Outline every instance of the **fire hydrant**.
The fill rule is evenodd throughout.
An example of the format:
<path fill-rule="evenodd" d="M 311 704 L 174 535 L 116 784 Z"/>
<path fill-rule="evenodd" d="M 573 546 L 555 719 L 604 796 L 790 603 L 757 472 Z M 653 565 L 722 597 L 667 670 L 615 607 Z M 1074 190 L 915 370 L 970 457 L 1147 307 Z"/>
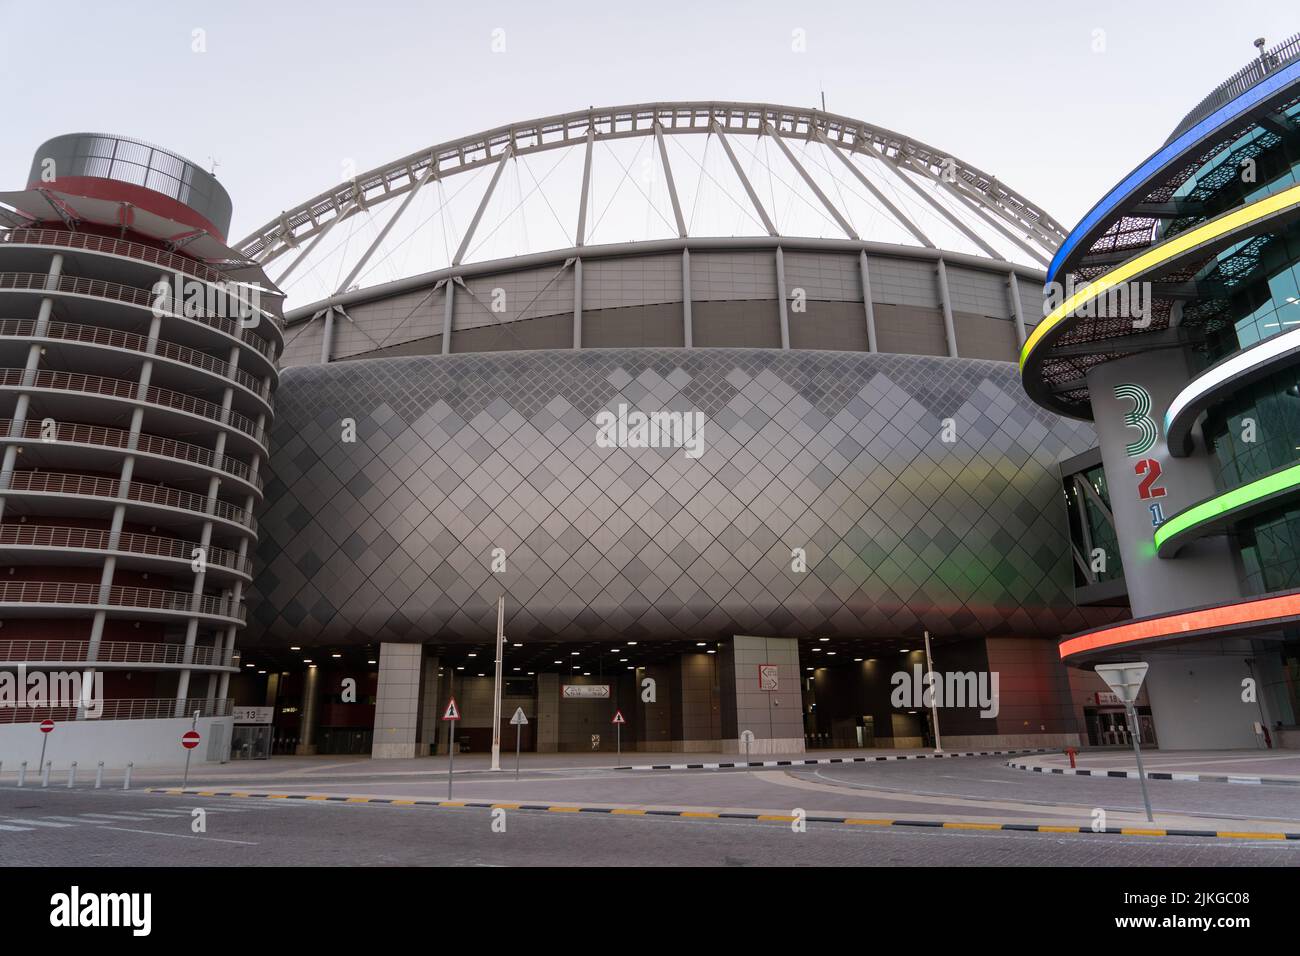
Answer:
<path fill-rule="evenodd" d="M 1076 761 L 1077 749 L 1073 747 L 1067 747 L 1065 751 L 1069 758 L 1070 766 L 1072 769 L 1076 768 Z"/>

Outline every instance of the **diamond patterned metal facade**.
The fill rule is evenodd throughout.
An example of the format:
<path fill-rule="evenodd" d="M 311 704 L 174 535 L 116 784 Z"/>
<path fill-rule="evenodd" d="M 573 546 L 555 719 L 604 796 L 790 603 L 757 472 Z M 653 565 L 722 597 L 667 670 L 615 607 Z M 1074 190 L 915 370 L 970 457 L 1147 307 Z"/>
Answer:
<path fill-rule="evenodd" d="M 494 635 L 497 594 L 505 592 L 510 636 L 534 640 L 851 636 L 1052 637 L 1111 619 L 1123 612 L 1075 607 L 1067 523 L 1056 461 L 1094 445 L 1092 427 L 1045 412 L 1025 399 L 1013 364 L 894 354 L 743 349 L 614 349 L 487 353 L 353 361 L 289 369 L 279 391 L 247 647 L 261 644 L 484 641 Z M 703 411 L 705 453 L 692 461 L 679 449 L 600 448 L 593 416 L 622 403 L 641 411 Z M 794 548 L 806 549 L 807 573 L 792 571 Z M 345 418 L 356 421 L 356 442 L 342 441 Z M 491 570 L 496 548 L 504 550 L 505 573 Z"/>

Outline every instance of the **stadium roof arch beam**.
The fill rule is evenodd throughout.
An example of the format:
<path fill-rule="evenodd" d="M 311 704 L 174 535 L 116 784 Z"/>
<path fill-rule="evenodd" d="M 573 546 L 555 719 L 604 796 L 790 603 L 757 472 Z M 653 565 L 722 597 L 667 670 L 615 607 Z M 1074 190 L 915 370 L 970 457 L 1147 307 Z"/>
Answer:
<path fill-rule="evenodd" d="M 870 123 L 828 112 L 761 103 L 703 101 L 655 103 L 589 109 L 514 123 L 429 147 L 351 178 L 282 213 L 236 243 L 239 252 L 265 268 L 284 256 L 289 264 L 276 278 L 286 282 L 305 262 L 323 254 L 324 241 L 338 225 L 394 201 L 397 210 L 355 261 L 345 261 L 336 271 L 348 280 L 306 297 L 317 316 L 356 283 L 415 195 L 430 181 L 441 187 L 451 177 L 479 170 L 488 180 L 479 195 L 472 221 L 449 238 L 451 267 L 472 263 L 485 213 L 512 162 L 566 148 L 582 153 L 581 190 L 577 196 L 548 196 L 545 183 L 534 183 L 552 212 L 575 210 L 577 229 L 564 227 L 578 249 L 591 242 L 597 211 L 589 208 L 594 156 L 625 141 L 647 140 L 671 202 L 671 213 L 659 213 L 677 239 L 748 238 L 694 225 L 681 192 L 682 176 L 695 171 L 670 161 L 668 141 L 705 143 L 699 173 L 709 184 L 722 192 L 756 229 L 754 238 L 811 238 L 816 234 L 785 222 L 793 216 L 768 193 L 777 181 L 799 214 L 813 217 L 831 235 L 850 241 L 880 241 L 866 225 L 896 232 L 923 247 L 949 249 L 1039 268 L 1046 265 L 1067 233 L 1048 213 L 980 168 L 919 140 Z M 749 149 L 740 138 L 765 141 L 762 148 Z M 708 157 L 708 145 L 717 140 L 716 155 Z"/>

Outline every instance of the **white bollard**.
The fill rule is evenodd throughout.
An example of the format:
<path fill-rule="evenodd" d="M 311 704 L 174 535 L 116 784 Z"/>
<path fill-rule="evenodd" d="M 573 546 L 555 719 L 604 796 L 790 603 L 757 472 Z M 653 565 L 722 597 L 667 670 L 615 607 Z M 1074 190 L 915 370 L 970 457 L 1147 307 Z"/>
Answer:
<path fill-rule="evenodd" d="M 24 787 L 27 767 L 27 761 L 20 761 L 20 767 L 18 777 L 17 786 L 20 788 Z"/>
<path fill-rule="evenodd" d="M 50 771 L 52 767 L 52 761 L 46 761 L 42 768 L 42 782 L 41 784 L 43 788 L 48 788 Z"/>
<path fill-rule="evenodd" d="M 99 790 L 102 786 L 104 762 L 100 760 L 97 765 L 96 775 L 94 789 Z"/>
<path fill-rule="evenodd" d="M 131 761 L 126 766 L 125 776 L 122 790 L 130 790 L 131 776 L 133 765 Z"/>
<path fill-rule="evenodd" d="M 74 788 L 76 776 L 77 761 L 74 761 L 70 764 L 67 781 L 67 788 L 70 789 Z"/>

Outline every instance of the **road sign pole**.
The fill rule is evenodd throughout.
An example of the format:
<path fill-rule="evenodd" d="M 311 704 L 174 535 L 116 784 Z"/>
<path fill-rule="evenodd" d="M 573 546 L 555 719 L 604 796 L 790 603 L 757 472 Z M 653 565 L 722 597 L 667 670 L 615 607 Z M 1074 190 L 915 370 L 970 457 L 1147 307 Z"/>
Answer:
<path fill-rule="evenodd" d="M 1141 786 L 1147 822 L 1154 822 L 1145 773 L 1140 752 L 1140 737 L 1136 705 L 1141 687 L 1150 666 L 1144 662 L 1110 663 L 1095 665 L 1094 670 L 1108 685 L 1124 705 L 1126 717 L 1133 743 L 1137 770 Z"/>
<path fill-rule="evenodd" d="M 515 775 L 517 781 L 519 777 L 520 745 L 521 726 L 516 723 L 516 758 Z"/>
<path fill-rule="evenodd" d="M 495 671 L 494 702 L 493 713 L 491 771 L 501 771 L 500 761 L 502 690 L 502 684 L 504 633 L 504 595 L 500 595 L 498 601 Z"/>
<path fill-rule="evenodd" d="M 42 746 L 39 766 L 44 766 L 45 762 L 46 749 L 49 733 L 42 731 Z"/>
<path fill-rule="evenodd" d="M 186 745 L 186 761 L 182 786 L 183 791 L 187 786 L 193 746 Z M 198 711 L 196 711 L 192 717 L 191 731 L 195 731 L 197 723 Z"/>
<path fill-rule="evenodd" d="M 454 761 L 455 743 L 455 727 L 456 721 L 450 719 L 449 724 L 449 743 L 448 786 L 448 800 L 452 799 Z"/>
<path fill-rule="evenodd" d="M 620 762 L 621 760 L 621 724 L 616 724 L 616 755 Z"/>
<path fill-rule="evenodd" d="M 455 726 L 460 717 L 454 696 L 451 696 L 442 720 L 449 724 L 448 747 L 448 801 L 452 797 L 454 765 L 454 756 L 456 748 L 455 735 Z"/>
<path fill-rule="evenodd" d="M 1147 782 L 1141 757 L 1138 724 L 1136 709 L 1132 704 L 1127 704 L 1126 709 L 1126 715 L 1128 719 L 1133 745 L 1138 773 L 1140 781 L 1146 815 L 1148 822 L 1154 822 L 1151 804 L 1149 797 Z"/>

